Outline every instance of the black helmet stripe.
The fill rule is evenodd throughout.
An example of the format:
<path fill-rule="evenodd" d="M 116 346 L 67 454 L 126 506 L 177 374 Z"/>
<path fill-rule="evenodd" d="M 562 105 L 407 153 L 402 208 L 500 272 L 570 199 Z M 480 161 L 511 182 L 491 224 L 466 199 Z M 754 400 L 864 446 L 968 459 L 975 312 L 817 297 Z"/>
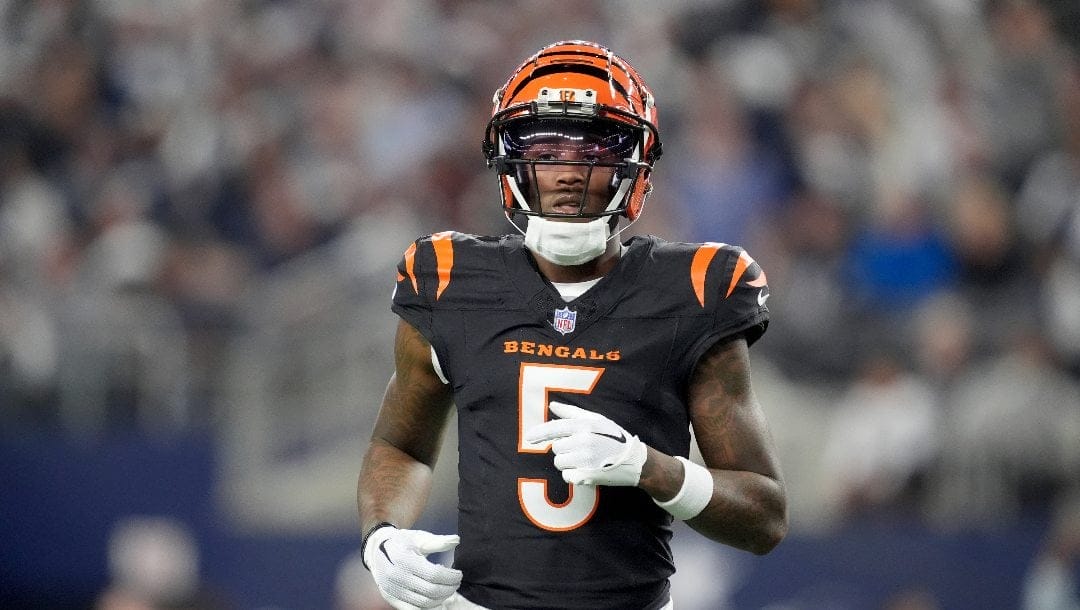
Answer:
<path fill-rule="evenodd" d="M 625 97 L 629 97 L 628 93 L 617 80 L 609 78 L 608 72 L 592 65 L 569 63 L 563 63 L 538 67 L 531 72 L 527 78 L 523 79 L 513 91 L 508 95 L 511 99 L 516 96 L 521 89 L 534 79 L 550 74 L 564 72 L 575 72 L 594 77 L 602 81 L 611 83 L 616 89 L 621 94 Z"/>

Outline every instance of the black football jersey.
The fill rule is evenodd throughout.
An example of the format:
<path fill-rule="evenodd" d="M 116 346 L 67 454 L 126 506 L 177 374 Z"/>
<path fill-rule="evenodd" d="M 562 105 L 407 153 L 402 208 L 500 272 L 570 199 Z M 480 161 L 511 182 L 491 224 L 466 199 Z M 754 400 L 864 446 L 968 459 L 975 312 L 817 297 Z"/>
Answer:
<path fill-rule="evenodd" d="M 660 451 L 687 457 L 691 439 L 685 389 L 696 361 L 716 342 L 741 332 L 751 344 L 766 330 L 768 288 L 763 270 L 740 248 L 718 243 L 671 243 L 652 236 L 630 238 L 616 267 L 580 297 L 568 303 L 538 271 L 520 236 L 482 237 L 448 231 L 416 240 L 400 262 L 392 309 L 428 339 L 453 390 L 459 428 L 459 542 L 453 563 L 465 574 L 459 592 L 472 602 L 491 608 L 660 608 L 669 598 L 668 577 L 675 571 L 670 547 L 671 517 L 638 488 L 566 485 L 554 465 L 549 445 L 529 445 L 523 431 L 549 418 L 547 403 L 554 399 L 603 414 Z"/>

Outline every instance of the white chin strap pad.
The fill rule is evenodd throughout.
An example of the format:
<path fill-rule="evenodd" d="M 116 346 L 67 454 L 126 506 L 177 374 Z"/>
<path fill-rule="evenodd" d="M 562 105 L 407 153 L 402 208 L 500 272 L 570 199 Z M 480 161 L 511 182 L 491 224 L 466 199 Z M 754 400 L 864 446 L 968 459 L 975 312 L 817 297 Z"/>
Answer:
<path fill-rule="evenodd" d="M 536 254 L 557 265 L 568 266 L 583 264 L 602 255 L 607 247 L 607 242 L 610 237 L 609 219 L 602 217 L 585 222 L 575 222 L 567 220 L 553 220 L 533 215 L 529 220 L 525 235 L 525 245 Z"/>

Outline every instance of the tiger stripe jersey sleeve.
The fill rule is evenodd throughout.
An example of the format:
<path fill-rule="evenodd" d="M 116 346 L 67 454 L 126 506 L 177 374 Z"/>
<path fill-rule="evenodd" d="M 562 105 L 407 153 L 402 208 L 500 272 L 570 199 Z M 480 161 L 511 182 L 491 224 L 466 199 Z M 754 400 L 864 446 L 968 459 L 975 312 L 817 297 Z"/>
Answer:
<path fill-rule="evenodd" d="M 691 293 L 695 305 L 700 313 L 711 318 L 710 330 L 697 337 L 697 345 L 690 353 L 692 361 L 697 359 L 713 344 L 740 333 L 750 345 L 757 341 L 767 329 L 769 318 L 768 306 L 769 288 L 765 272 L 749 253 L 740 247 L 716 242 L 694 244 L 684 280 Z"/>
<path fill-rule="evenodd" d="M 391 309 L 432 341 L 431 309 L 449 287 L 454 275 L 454 233 L 447 231 L 419 238 L 406 249 L 397 265 L 396 280 Z"/>
<path fill-rule="evenodd" d="M 706 242 L 698 246 L 691 263 L 690 276 L 699 305 L 713 316 L 713 331 L 719 334 L 743 333 L 751 345 L 763 334 L 767 326 L 769 289 L 765 272 L 759 264 L 741 247 L 715 242 Z"/>

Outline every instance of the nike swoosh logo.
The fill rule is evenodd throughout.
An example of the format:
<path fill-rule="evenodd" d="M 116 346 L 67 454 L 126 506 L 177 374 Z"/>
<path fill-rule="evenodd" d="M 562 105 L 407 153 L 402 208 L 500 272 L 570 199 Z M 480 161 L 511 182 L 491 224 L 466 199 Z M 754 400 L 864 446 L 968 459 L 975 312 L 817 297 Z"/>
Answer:
<path fill-rule="evenodd" d="M 385 547 L 387 541 L 385 539 L 379 546 L 379 550 L 382 552 L 389 562 L 393 565 L 394 563 L 390 557 Z"/>
<path fill-rule="evenodd" d="M 757 296 L 757 302 L 759 306 L 764 306 L 766 302 L 770 295 L 763 289 L 762 289 Z"/>
<path fill-rule="evenodd" d="M 625 435 L 620 433 L 618 436 L 610 434 L 598 432 L 593 432 L 593 434 L 609 438 L 621 443 L 625 443 L 626 439 Z"/>

